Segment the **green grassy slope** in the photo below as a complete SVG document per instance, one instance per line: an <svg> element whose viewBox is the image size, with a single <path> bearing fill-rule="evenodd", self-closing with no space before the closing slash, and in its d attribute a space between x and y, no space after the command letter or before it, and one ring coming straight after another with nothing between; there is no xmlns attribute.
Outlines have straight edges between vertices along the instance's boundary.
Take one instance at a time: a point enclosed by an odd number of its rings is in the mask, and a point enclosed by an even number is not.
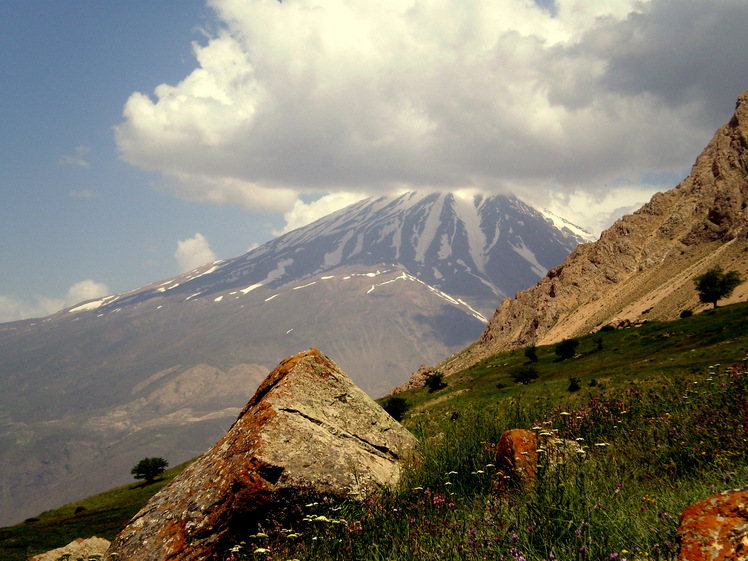
<svg viewBox="0 0 748 561"><path fill-rule="evenodd" d="M512 370L528 363L523 349L494 356L467 370L446 378L447 387L431 393L425 388L402 393L410 408L402 421L421 441L418 459L405 469L401 488L365 506L343 505L334 510L309 513L346 518L346 524L322 526L310 518L294 529L300 536L293 545L282 535L259 539L248 535L244 551L267 548L271 559L454 559L513 558L513 548L527 559L608 559L613 554L631 559L672 559L678 512L686 505L717 490L748 484L748 436L743 410L748 402L748 378L744 371L748 342L748 303L740 303L672 322L652 322L639 326L580 337L576 357L561 361L551 346L537 348L536 379L526 385L513 383ZM0 530L0 558L12 561L65 544L77 537L111 537L164 482L147 487L123 487L39 516L39 520ZM496 443L505 428L529 428L538 423L558 429L561 437L581 439L588 451L583 462L542 478L537 492L498 502L491 498L490 470ZM569 392L570 378L576 378L580 389ZM74 514L78 505L87 509Z"/></svg>
<svg viewBox="0 0 748 561"><path fill-rule="evenodd" d="M40 514L18 525L0 529L0 558L4 561L24 561L30 556L45 552L65 545L80 537L87 538L95 536L111 540L127 522L157 492L188 466L189 462L166 471L162 478L149 485L138 483L115 488L109 491Z"/></svg>
<svg viewBox="0 0 748 561"><path fill-rule="evenodd" d="M537 346L538 361L531 365L537 370L538 378L528 385L515 384L510 375L514 368L530 363L521 349L492 356L470 368L446 378L447 387L431 394L424 388L399 394L411 405L402 423L411 430L417 423L431 423L466 409L490 407L505 403L506 398L522 398L525 402L543 400L550 405L571 404L586 399L590 393L617 389L631 384L652 385L664 377L669 378L702 371L712 365L734 363L748 354L748 304L742 303L705 312L672 322L649 322L637 327L600 332L580 337L575 358L561 361L555 353L555 346ZM575 393L567 392L570 377L578 378L582 389Z"/></svg>

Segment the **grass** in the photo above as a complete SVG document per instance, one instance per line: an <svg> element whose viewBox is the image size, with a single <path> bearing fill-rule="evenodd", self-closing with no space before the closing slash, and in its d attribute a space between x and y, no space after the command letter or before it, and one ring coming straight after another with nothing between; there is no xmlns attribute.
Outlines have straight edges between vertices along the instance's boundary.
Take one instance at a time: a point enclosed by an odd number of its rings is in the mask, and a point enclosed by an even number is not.
<svg viewBox="0 0 748 561"><path fill-rule="evenodd" d="M402 422L419 437L418 455L405 466L399 487L371 498L367 503L307 504L304 518L282 526L270 520L260 533L246 534L222 559L302 560L501 559L508 561L675 559L678 516L685 507L716 492L748 485L748 376L744 357L748 348L748 304L737 304L668 323L658 322L580 337L576 357L561 361L551 346L537 347L537 379L526 385L512 383L511 370L528 362L522 349L493 356L472 368L444 379L448 386L430 393L426 387L401 394L411 406ZM38 521L0 530L0 558L13 560L67 543L76 537L95 535L109 538L156 490L129 486L40 516ZM542 459L538 480L530 491L497 493L493 483L496 444L505 429L535 427L581 443L585 451L556 466ZM568 392L572 376L582 389ZM75 514L77 505L87 509Z"/></svg>
<svg viewBox="0 0 748 561"><path fill-rule="evenodd" d="M148 485L137 483L119 487L38 515L18 525L0 529L0 558L4 561L25 561L28 557L63 546L80 537L86 538L95 536L111 540L151 497L188 466L189 462L166 471L161 478Z"/></svg>

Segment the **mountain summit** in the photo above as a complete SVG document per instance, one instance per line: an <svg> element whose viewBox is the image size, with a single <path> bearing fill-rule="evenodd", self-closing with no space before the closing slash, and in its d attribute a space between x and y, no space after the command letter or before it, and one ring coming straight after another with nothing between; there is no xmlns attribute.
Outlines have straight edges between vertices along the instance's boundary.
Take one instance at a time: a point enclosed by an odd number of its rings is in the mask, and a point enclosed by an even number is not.
<svg viewBox="0 0 748 561"><path fill-rule="evenodd" d="M385 264L402 269L433 287L460 299L483 314L489 315L501 299L533 284L580 243L589 239L585 232L568 223L560 224L514 197L497 195L491 196L460 197L450 193L410 193L368 198L287 234L281 236L242 256L199 269L180 278L126 294L98 301L104 310L118 308L168 294L178 299L213 297L223 292L262 286L276 288L289 285L342 266L357 265L379 266Z"/></svg>
<svg viewBox="0 0 748 561"><path fill-rule="evenodd" d="M49 317L0 325L0 440L8 444L0 447L0 525L12 523L48 508L130 480L130 468L145 456L163 456L173 465L201 453L223 434L277 360L314 346L331 355L361 389L376 397L403 382L421 363L433 363L475 341L498 300L536 282L574 248L580 239L571 226L562 228L518 199L506 196L463 198L450 194L408 194L367 199L278 238L242 256L205 265L187 273L136 290L82 303Z"/></svg>

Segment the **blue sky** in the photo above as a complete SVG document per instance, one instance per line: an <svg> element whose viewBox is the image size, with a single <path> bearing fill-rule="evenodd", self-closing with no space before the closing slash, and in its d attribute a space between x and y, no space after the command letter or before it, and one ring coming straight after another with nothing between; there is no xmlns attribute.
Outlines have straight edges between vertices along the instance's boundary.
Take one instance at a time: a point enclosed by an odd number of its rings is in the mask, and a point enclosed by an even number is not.
<svg viewBox="0 0 748 561"><path fill-rule="evenodd" d="M0 2L0 124L0 322L45 315L84 298L125 291L177 274L203 260L236 256L278 234L368 195L414 189L457 189L478 192L513 192L595 231L682 179L716 128L728 120L738 94L748 88L748 4L733 1L617 0L601 3L578 0L383 1L375 6L363 0L276 0L38 1Z"/></svg>
<svg viewBox="0 0 748 561"><path fill-rule="evenodd" d="M122 120L123 105L133 91L151 92L159 83L179 81L197 67L190 43L204 40L203 28L212 24L204 2L184 1L24 1L0 3L2 53L9 54L0 61L2 142L0 154L0 237L0 296L0 320L14 319L29 312L48 311L64 298L72 285L89 278L116 293L180 273L174 254L178 243L200 232L223 257L235 256L272 237L271 230L283 226L282 217L254 213L243 208L194 203L163 194L151 186L159 176L120 161L111 128Z"/></svg>

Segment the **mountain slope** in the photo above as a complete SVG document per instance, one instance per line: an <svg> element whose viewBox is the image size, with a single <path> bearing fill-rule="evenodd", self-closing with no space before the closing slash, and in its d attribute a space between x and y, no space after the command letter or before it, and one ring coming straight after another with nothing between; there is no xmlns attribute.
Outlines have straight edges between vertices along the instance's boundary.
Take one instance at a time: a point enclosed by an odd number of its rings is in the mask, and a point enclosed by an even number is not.
<svg viewBox="0 0 748 561"><path fill-rule="evenodd" d="M233 289L245 290L256 285L277 287L293 283L342 265L378 266L383 263L396 265L430 285L465 301L485 316L493 311L497 300L529 286L562 260L579 243L589 238L568 227L559 228L553 221L514 197L501 196L462 198L449 193L411 193L395 196L385 196L366 199L294 231L281 236L242 256L224 261L186 276L100 301L102 310L116 309L168 293L177 298L203 298Z"/></svg>
<svg viewBox="0 0 748 561"><path fill-rule="evenodd" d="M87 302L44 319L0 325L0 525L10 523L55 505L130 479L129 469L144 456L164 456L172 465L201 453L225 431L271 367L282 358L314 346L333 357L361 388L376 397L403 381L423 362L433 363L477 339L498 296L530 285L566 256L580 239L569 230L560 230L539 213L510 196L463 200L448 194L407 195L366 200L277 239L241 257L207 265L179 276L126 293Z"/></svg>
<svg viewBox="0 0 748 561"><path fill-rule="evenodd" d="M684 309L696 309L700 305L691 279L716 264L739 271L745 279L748 275L748 116L748 91L739 96L735 113L728 123L719 129L695 163L689 176L671 191L656 194L649 203L631 215L625 216L603 233L597 242L580 245L562 264L554 268L535 286L501 303L477 344L442 364L444 371L451 372L497 352L531 344L550 344L575 335L593 331L608 323L637 322L646 319L673 319ZM746 298L748 286L742 285L734 294L733 301Z"/></svg>

